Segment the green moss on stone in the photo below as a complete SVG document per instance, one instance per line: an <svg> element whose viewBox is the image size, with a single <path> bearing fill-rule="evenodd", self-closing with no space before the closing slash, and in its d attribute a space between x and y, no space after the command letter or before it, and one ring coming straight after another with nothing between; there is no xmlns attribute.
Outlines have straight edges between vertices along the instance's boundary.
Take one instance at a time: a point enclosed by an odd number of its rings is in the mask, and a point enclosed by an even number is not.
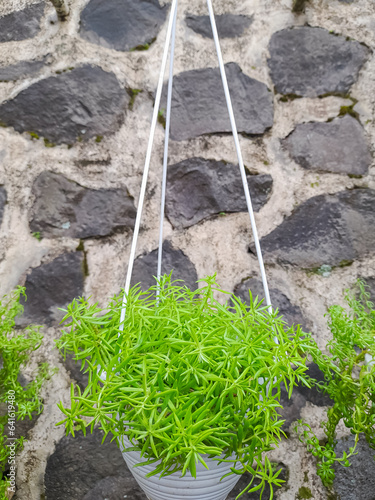
<svg viewBox="0 0 375 500"><path fill-rule="evenodd" d="M96 143L100 143L102 141L103 137L102 135L97 135L95 141Z"/></svg>
<svg viewBox="0 0 375 500"><path fill-rule="evenodd" d="M84 251L84 245L83 240L80 240L80 241L76 249L76 251Z"/></svg>
<svg viewBox="0 0 375 500"><path fill-rule="evenodd" d="M353 105L347 106L341 106L340 108L339 117L342 117L348 114L354 118L358 120L359 120L359 115L353 108L356 103L351 104Z"/></svg>
<svg viewBox="0 0 375 500"><path fill-rule="evenodd" d="M38 134L34 132L29 132L30 137L33 139L39 140L40 138Z"/></svg>
<svg viewBox="0 0 375 500"><path fill-rule="evenodd" d="M151 41L150 43L141 44L136 46L131 49L130 48L130 52L137 51L147 51L154 42L155 42L156 38L155 36Z"/></svg>
<svg viewBox="0 0 375 500"><path fill-rule="evenodd" d="M329 492L327 495L327 500L340 500L339 495L338 497L337 493L333 492Z"/></svg>
<svg viewBox="0 0 375 500"><path fill-rule="evenodd" d="M302 98L303 97L296 94L283 94L279 99L280 102L287 102Z"/></svg>
<svg viewBox="0 0 375 500"><path fill-rule="evenodd" d="M136 96L144 90L140 89L136 89L130 88L129 91L130 97L129 106L129 110L132 110L133 108Z"/></svg>
<svg viewBox="0 0 375 500"><path fill-rule="evenodd" d="M299 488L297 496L297 500L307 500L313 498L312 492L311 492L310 488L303 486Z"/></svg>
<svg viewBox="0 0 375 500"><path fill-rule="evenodd" d="M158 113L158 121L163 127L165 130L166 126L165 109L161 109Z"/></svg>
<svg viewBox="0 0 375 500"><path fill-rule="evenodd" d="M55 147L56 145L56 144L51 142L46 138L44 138L44 143L45 147L50 148Z"/></svg>
<svg viewBox="0 0 375 500"><path fill-rule="evenodd" d="M33 231L32 236L35 238L39 241L41 241L42 237L41 238L41 233L39 232L34 232Z"/></svg>
<svg viewBox="0 0 375 500"><path fill-rule="evenodd" d="M305 7L305 4L308 2L305 0L293 0L293 4L292 9L293 12L300 13L304 11Z"/></svg>
<svg viewBox="0 0 375 500"><path fill-rule="evenodd" d="M344 259L338 264L340 265L336 266L340 268L347 267L353 264L353 260L349 260Z"/></svg>

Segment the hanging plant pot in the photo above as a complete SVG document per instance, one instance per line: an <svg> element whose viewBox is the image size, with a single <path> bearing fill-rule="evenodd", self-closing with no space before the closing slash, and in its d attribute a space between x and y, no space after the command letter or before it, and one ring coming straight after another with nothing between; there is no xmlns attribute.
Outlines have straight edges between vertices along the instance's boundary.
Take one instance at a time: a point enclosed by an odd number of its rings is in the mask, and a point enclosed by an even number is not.
<svg viewBox="0 0 375 500"><path fill-rule="evenodd" d="M150 477L145 477L155 469L153 465L140 466L136 467L142 460L139 451L130 451L128 452L123 452L124 459L129 469L139 485L145 493L149 500L177 500L181 499L200 500L225 500L240 478L240 476L233 474L222 479L223 476L229 473L233 463L221 463L204 455L204 459L209 469L208 471L201 463L197 464L196 479L189 472L182 478L181 473L177 472L165 477L160 477L160 474ZM128 440L124 437L124 445L131 446ZM123 451L124 447L120 444L120 447Z"/></svg>
<svg viewBox="0 0 375 500"><path fill-rule="evenodd" d="M159 284L144 292L134 286L127 296L127 315L121 324L122 295L115 297L104 310L84 299L76 300L68 307L64 332L56 345L65 352L73 352L76 360L81 360L90 378L83 392L78 386L72 386L70 408L59 404L66 417L62 422L72 434L78 426L85 432L96 424L119 443L130 470L150 500L210 500L224 500L243 472L248 471L257 482L249 487L249 491L256 491L267 483L280 486L280 480L265 453L280 443L282 420L278 411L281 384L285 384L291 393L293 386L305 379L307 351L317 348L310 335L290 328L279 318L250 297L250 306L219 289L213 277L206 277L206 285L193 291L171 280L171 276L163 276ZM224 304L214 297L219 294L228 301ZM123 331L119 337L119 324Z"/></svg>

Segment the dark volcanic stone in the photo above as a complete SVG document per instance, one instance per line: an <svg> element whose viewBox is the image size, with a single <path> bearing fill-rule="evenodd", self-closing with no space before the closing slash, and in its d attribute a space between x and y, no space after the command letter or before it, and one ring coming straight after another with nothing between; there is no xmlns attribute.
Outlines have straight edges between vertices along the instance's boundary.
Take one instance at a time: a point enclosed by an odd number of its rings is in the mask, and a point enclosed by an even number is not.
<svg viewBox="0 0 375 500"><path fill-rule="evenodd" d="M291 398L289 398L288 393L286 389L284 384L282 382L280 393L280 403L283 407L276 410L284 422L282 425L282 429L284 432L288 432L292 424L301 418L301 413L302 409L306 406L306 398L300 393L296 387L293 390Z"/></svg>
<svg viewBox="0 0 375 500"><path fill-rule="evenodd" d="M375 500L375 459L374 461L375 450L370 448L365 438L361 434L356 450L359 453L349 459L350 467L346 468L339 465L335 466L336 476L333 486L340 500ZM354 446L354 435L347 438L339 439L335 450L338 456L342 456L343 451L349 452L349 447Z"/></svg>
<svg viewBox="0 0 375 500"><path fill-rule="evenodd" d="M283 315L286 322L290 325L302 325L303 330L304 328L305 321L301 309L296 305L292 304L289 298L279 290L275 288L269 288L270 296L273 307L279 309L279 314ZM254 300L257 295L260 300L264 299L263 283L259 280L254 278L249 278L236 285L233 293L243 301L248 304L250 304L249 291L250 289ZM266 305L264 301L263 306Z"/></svg>
<svg viewBox="0 0 375 500"><path fill-rule="evenodd" d="M283 383L281 386L280 402L282 406L278 411L284 421L282 428L284 431L288 431L292 423L295 422L301 418L301 410L305 407L307 402L319 407L332 406L333 402L328 395L316 388L316 385L309 388L301 384L301 385L294 387L291 398L288 397L288 392ZM310 364L308 367L307 375L319 382L324 381L324 375L316 364Z"/></svg>
<svg viewBox="0 0 375 500"><path fill-rule="evenodd" d="M370 295L370 301L374 303L375 303L375 277L371 277L367 278L362 278L365 282L368 287L366 290Z"/></svg>
<svg viewBox="0 0 375 500"><path fill-rule="evenodd" d="M133 200L126 189L100 189L96 190L83 187L59 174L44 171L36 180L33 186L33 193L35 201L32 211L33 217L30 223L30 229L34 232L40 232L43 237L58 237L65 236L75 238L86 238L94 236L107 236L119 229L133 228L136 214Z"/></svg>
<svg viewBox="0 0 375 500"><path fill-rule="evenodd" d="M189 227L210 216L224 212L238 212L247 211L247 207L239 167L222 161L208 160L198 157L185 160L168 168L166 203L166 215L174 227L179 229ZM268 201L272 188L273 181L269 174L263 175L247 175L254 210L258 211Z"/></svg>
<svg viewBox="0 0 375 500"><path fill-rule="evenodd" d="M69 373L71 378L76 381L82 391L87 387L88 381L88 373L85 373L87 366L87 364L83 370L81 370L81 360L76 361L73 354L67 354L65 360L63 360L63 364Z"/></svg>
<svg viewBox="0 0 375 500"><path fill-rule="evenodd" d="M57 445L54 453L48 458L44 481L45 485L46 500L105 500L116 500L126 498L130 500L146 500L135 480L127 468L121 453L115 442L111 443L109 437L102 445L103 432L95 428L93 434L88 433L85 438L81 431L76 432L76 437L65 436ZM122 492L122 496L118 495Z"/></svg>
<svg viewBox="0 0 375 500"><path fill-rule="evenodd" d="M25 326L31 323L51 325L57 324L65 314L57 309L60 307L64 307L75 298L81 296L83 292L84 276L84 259L83 252L73 252L64 254L58 257L51 262L32 269L31 273L27 276L25 285L26 289L27 299L26 303L22 298L21 302L24 307L24 314L18 321L18 325Z"/></svg>
<svg viewBox="0 0 375 500"><path fill-rule="evenodd" d="M322 195L311 198L297 207L292 214L288 217L274 230L261 240L261 247L264 253L266 262L278 261L280 263L292 264L305 268L317 268L324 264L332 266L338 266L373 253L375 249L375 190L363 188L339 192L333 195Z"/></svg>
<svg viewBox="0 0 375 500"><path fill-rule="evenodd" d="M329 406L333 404L333 401L325 392L318 390L314 385L311 389L304 385L300 385L296 390L310 402L316 406ZM323 372L319 368L316 364L313 363L307 366L309 367L307 374L308 376L314 379L318 382L323 382L325 381Z"/></svg>
<svg viewBox="0 0 375 500"><path fill-rule="evenodd" d="M309 123L297 125L296 129L283 141L290 153L293 159L304 168L319 171L327 171L329 172L362 175L366 173L371 163L371 156L367 142L365 138L363 129L357 120L349 115L345 115L343 118L339 118L327 123Z"/></svg>
<svg viewBox="0 0 375 500"><path fill-rule="evenodd" d="M28 416L23 420L17 420L15 424L15 431L13 436L16 438L20 438L22 436L28 438L30 437L30 434L32 430L35 426L40 415L37 414L37 412L32 412L32 418L31 420Z"/></svg>
<svg viewBox="0 0 375 500"><path fill-rule="evenodd" d="M234 38L242 35L245 30L250 26L253 20L252 18L244 15L225 14L216 16L215 19L219 38ZM197 33L207 38L213 38L210 20L209 16L204 16L188 15L186 18L186 22L187 26Z"/></svg>
<svg viewBox="0 0 375 500"><path fill-rule="evenodd" d="M172 100L171 129L171 138L175 140L187 140L204 134L232 132L220 75L219 68L207 68L182 72L174 78L174 84ZM262 134L273 125L273 97L265 84L251 78L244 74L239 66L233 62L225 65L238 132L248 134ZM166 98L166 86L164 92L164 101Z"/></svg>
<svg viewBox="0 0 375 500"><path fill-rule="evenodd" d="M34 37L38 32L40 28L40 22L44 12L45 2L39 2L41 3L34 4L20 11L16 11L2 17L0 17L0 42L19 41Z"/></svg>
<svg viewBox="0 0 375 500"><path fill-rule="evenodd" d="M0 224L1 224L3 216L4 210L7 200L7 194L5 188L2 186L0 186Z"/></svg>
<svg viewBox="0 0 375 500"><path fill-rule="evenodd" d="M145 494L134 480L129 481L129 477L124 477L110 476L101 480L84 496L82 500L122 500L126 499L133 500L146 500L146 495Z"/></svg>
<svg viewBox="0 0 375 500"><path fill-rule="evenodd" d="M46 56L42 60L28 61L22 61L13 65L8 66L0 69L0 82L14 81L18 79L23 77L32 75L36 73L41 69L42 69L46 60Z"/></svg>
<svg viewBox="0 0 375 500"><path fill-rule="evenodd" d="M278 31L272 35L269 47L270 57L268 64L277 93L313 97L329 93L347 94L351 86L357 79L359 71L368 57L370 52L366 47L355 41L346 40L345 37L333 35L323 28L300 27Z"/></svg>
<svg viewBox="0 0 375 500"><path fill-rule="evenodd" d="M84 9L81 16L81 23L80 36L92 43L122 51L128 51L134 48L145 46L153 42L166 18L167 6L161 7L158 0L91 0Z"/></svg>
<svg viewBox="0 0 375 500"><path fill-rule="evenodd" d="M7 126L11 126L19 132L29 131L34 132L57 144L66 143L71 144L80 138L87 141L91 137L115 132L122 122L129 99L127 92L121 88L114 74L103 71L101 68L87 65L39 81L22 91L13 99L4 103L0 107L0 121Z"/></svg>
<svg viewBox="0 0 375 500"><path fill-rule="evenodd" d="M163 243L162 266L162 274L168 274L173 270L172 279L180 279L184 280L184 284L192 290L196 290L198 286L196 282L198 278L194 264L190 260L180 249L174 249L168 240ZM158 250L156 249L149 253L141 256L135 260L134 265L131 283L132 286L140 282L143 290L146 290L150 287L156 285L156 280L152 277L157 275L157 270Z"/></svg>

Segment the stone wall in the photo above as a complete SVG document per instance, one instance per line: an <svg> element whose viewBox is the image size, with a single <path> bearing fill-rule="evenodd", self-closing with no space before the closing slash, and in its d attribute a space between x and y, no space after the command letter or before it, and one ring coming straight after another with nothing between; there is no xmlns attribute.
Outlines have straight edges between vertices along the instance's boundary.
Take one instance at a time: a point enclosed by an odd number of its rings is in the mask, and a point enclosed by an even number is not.
<svg viewBox="0 0 375 500"><path fill-rule="evenodd" d="M30 427L26 447L18 458L17 500L89 500L146 499L131 477L115 444L100 445L100 431L87 439L64 437L63 429L54 425L62 416L55 403L67 400L71 379L84 381L75 363L63 360L53 347L63 306L78 294L90 295L102 304L124 284L156 86L170 5L154 0L69 0L70 16L61 24L51 3L40 0L8 0L0 4L0 293L6 293L19 284L26 284L28 298L22 323L43 323L46 342L25 373L26 378L42 358L60 370L43 389L44 411ZM324 315L329 305L343 302L343 290L363 276L375 289L375 169L372 155L375 136L375 3L371 0L310 0L299 15L291 13L292 0L216 0L214 4L230 86L271 289L271 298L290 323L299 323L311 330L322 349L329 337ZM194 286L196 279L217 271L221 286L245 298L248 288L262 295L258 268L219 76L217 60L203 0L180 0L176 45L175 78L165 226L164 267ZM287 482L277 493L277 499L374 499L375 466L365 442L360 444L360 451L351 469L338 471L333 491L325 490L315 472L314 460L305 454L292 431L292 422L301 415L317 430L329 400L314 391L299 390L290 402L285 398L285 430L291 435L271 456L282 468ZM164 128L162 114L157 131L133 280L147 286L155 273ZM342 431L339 448L346 438ZM247 494L243 500L259 497Z"/></svg>

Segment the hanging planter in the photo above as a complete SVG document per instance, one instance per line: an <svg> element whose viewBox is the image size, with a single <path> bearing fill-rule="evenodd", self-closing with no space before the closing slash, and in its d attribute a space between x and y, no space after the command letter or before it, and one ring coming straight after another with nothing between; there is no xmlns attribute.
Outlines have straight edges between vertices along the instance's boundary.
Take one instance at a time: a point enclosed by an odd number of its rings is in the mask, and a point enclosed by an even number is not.
<svg viewBox="0 0 375 500"><path fill-rule="evenodd" d="M57 345L62 351L73 353L89 374L89 381L83 392L72 385L70 409L59 405L66 417L62 423L72 435L77 427L86 432L86 428L98 424L105 432L118 440L126 462L140 485L151 500L182 499L224 499L245 470L257 480L247 488L253 491L264 488L265 484L280 485L280 481L265 453L278 445L283 421L278 413L281 383L291 392L297 382L303 382L306 369L306 353L316 347L314 341L300 330L289 329L283 321L251 298L250 307L230 294L226 303L221 304L213 297L225 293L218 289L214 277L206 277L206 286L193 291L171 280L171 276L164 276L158 285L143 293L135 286L127 295L127 310L122 335L118 335L123 296L118 296L103 310L81 298L69 305L65 320L70 321Z"/></svg>
<svg viewBox="0 0 375 500"><path fill-rule="evenodd" d="M203 459L207 466L207 468L200 463L196 464L196 477L193 477L189 470L183 478L180 472L176 472L166 477L160 477L160 474L153 476L149 476L154 470L154 465L137 466L143 461L141 455L140 451L132 451L128 452L123 452L124 459L129 469L140 486L150 500L173 500L181 498L193 500L225 500L230 492L241 477L234 474L224 477L231 472L232 465L224 462L220 463L212 458L208 455L204 455ZM131 448L131 444L125 436L120 446L123 451L126 446Z"/></svg>
<svg viewBox="0 0 375 500"><path fill-rule="evenodd" d="M217 287L214 277L205 278L206 286L194 292L171 281L171 276L161 276L163 228L173 75L174 46L177 14L177 0L173 0L155 102L124 292L102 310L82 299L75 301L68 307L65 320L70 322L57 345L65 352L72 352L89 374L89 383L82 393L78 386L71 386L71 408L60 407L67 417L61 422L72 435L78 425L85 433L87 427L99 424L104 431L118 441L130 470L150 500L224 500L244 472L249 472L253 479L244 491L262 491L267 483L278 486L282 483L265 454L280 442L282 421L278 413L281 384L285 384L291 394L294 385L305 380L306 352L316 347L310 336L289 328L272 310L251 200L234 117L211 1L207 1L215 45L252 229L264 288L266 307L250 298L250 307ZM142 293L137 287L130 289L130 285L158 115L169 48L170 63L167 102L157 279L157 285ZM220 302L214 298L214 292L229 300Z"/></svg>

